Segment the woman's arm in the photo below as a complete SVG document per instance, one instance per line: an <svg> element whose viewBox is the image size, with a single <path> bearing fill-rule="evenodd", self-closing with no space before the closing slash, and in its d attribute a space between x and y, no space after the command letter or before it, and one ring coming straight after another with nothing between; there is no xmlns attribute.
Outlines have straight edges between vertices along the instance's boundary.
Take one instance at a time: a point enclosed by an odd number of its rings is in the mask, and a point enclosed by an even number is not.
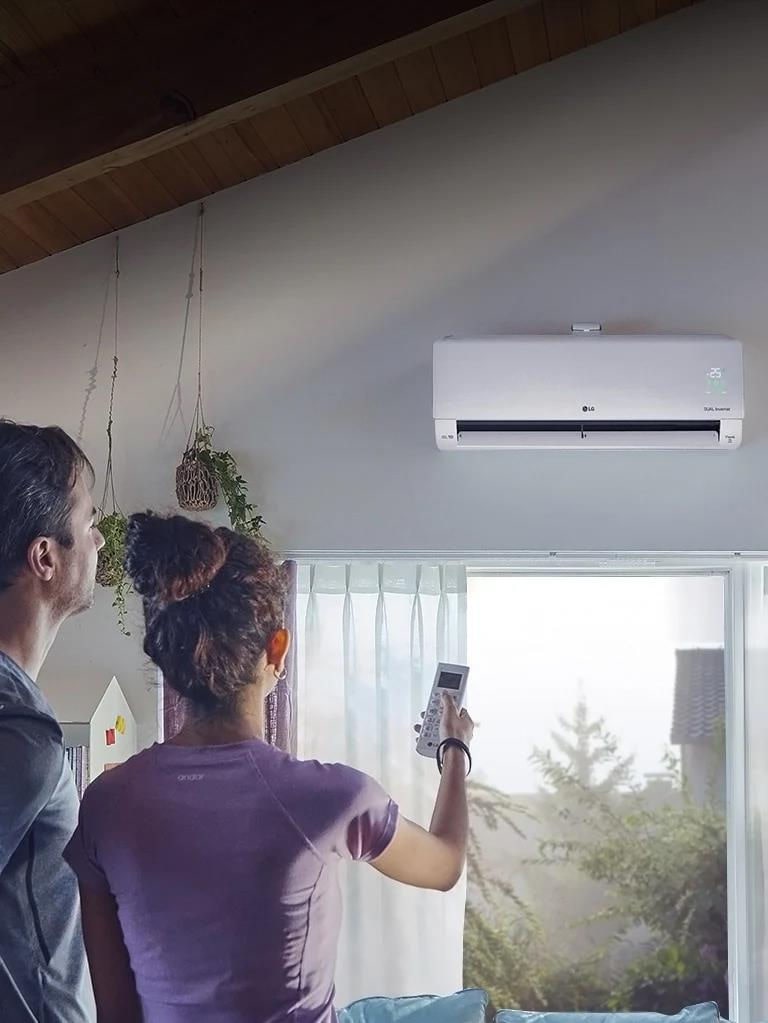
<svg viewBox="0 0 768 1023"><path fill-rule="evenodd" d="M134 978L117 913L117 906L111 893L98 891L93 888L80 885L80 891L84 937L96 1002L98 1023L141 1023L143 1018Z"/></svg>
<svg viewBox="0 0 768 1023"><path fill-rule="evenodd" d="M466 791L467 762L463 750L450 746L445 752L443 770L431 824L428 831L405 818L401 818L392 841L383 854L372 861L372 865L383 874L397 881L417 887L449 892L458 882L464 869L468 836L468 811ZM456 737L469 746L474 730L474 724L466 710L458 713L452 700L444 696L441 724L441 738Z"/></svg>

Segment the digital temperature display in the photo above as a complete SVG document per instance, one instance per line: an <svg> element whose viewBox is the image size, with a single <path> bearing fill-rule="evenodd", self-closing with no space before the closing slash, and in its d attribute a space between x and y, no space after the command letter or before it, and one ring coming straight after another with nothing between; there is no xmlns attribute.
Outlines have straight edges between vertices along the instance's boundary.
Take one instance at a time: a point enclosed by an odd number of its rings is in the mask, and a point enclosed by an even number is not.
<svg viewBox="0 0 768 1023"><path fill-rule="evenodd" d="M448 672L442 672L439 679L438 688L456 691L460 689L462 679L462 675L460 674Z"/></svg>
<svg viewBox="0 0 768 1023"><path fill-rule="evenodd" d="M707 393L714 395L722 395L727 393L725 370L721 367L711 367L707 372L706 376L707 382Z"/></svg>

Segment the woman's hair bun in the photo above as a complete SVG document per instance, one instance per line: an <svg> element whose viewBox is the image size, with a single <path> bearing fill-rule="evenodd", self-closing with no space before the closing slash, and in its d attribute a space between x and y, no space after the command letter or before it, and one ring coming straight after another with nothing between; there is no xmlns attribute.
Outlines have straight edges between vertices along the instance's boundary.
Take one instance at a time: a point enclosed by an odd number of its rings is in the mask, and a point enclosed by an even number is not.
<svg viewBox="0 0 768 1023"><path fill-rule="evenodd" d="M144 599L157 600L167 604L181 601L206 589L227 560L228 542L224 534L204 524L178 515L163 517L147 511L129 517L126 541L126 568L135 589Z"/></svg>

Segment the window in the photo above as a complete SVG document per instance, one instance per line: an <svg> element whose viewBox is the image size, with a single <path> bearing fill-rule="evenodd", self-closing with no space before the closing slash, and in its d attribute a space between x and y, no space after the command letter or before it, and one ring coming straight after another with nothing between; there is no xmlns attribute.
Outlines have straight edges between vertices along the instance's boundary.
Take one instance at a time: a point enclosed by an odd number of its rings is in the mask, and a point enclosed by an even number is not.
<svg viewBox="0 0 768 1023"><path fill-rule="evenodd" d="M747 1023L768 1018L765 882L768 841L768 568L764 560L736 557L542 557L481 568L431 560L304 561L300 567L298 607L298 694L299 755L346 762L381 779L409 816L427 824L437 784L435 765L415 755L412 724L426 700L437 659L470 664L469 703L478 722L472 783L472 843L467 885L446 897L399 887L363 868L344 875L345 917L337 971L339 1005L373 993L396 995L454 991L464 982L481 984L499 1006L570 1008L680 1008L683 1003L714 997L731 1020Z"/></svg>
<svg viewBox="0 0 768 1023"><path fill-rule="evenodd" d="M728 1016L728 942L725 795L725 593L723 576L530 575L477 572L468 579L467 618L471 708L480 724L475 743L476 775L471 791L473 839L464 944L465 983L489 989L495 1005L557 1010L634 1010L677 1011L684 1005L713 999Z"/></svg>

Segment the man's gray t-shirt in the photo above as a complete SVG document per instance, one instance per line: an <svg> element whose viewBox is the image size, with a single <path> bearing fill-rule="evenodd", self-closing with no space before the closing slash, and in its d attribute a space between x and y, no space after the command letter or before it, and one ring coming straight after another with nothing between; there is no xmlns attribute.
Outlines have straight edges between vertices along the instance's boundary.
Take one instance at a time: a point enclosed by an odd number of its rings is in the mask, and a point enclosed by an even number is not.
<svg viewBox="0 0 768 1023"><path fill-rule="evenodd" d="M79 804L72 774L65 757L62 733L52 709L38 687L15 662L0 651L0 1020L4 1023L89 1023L95 1018L82 938L77 880L61 855L76 827Z"/></svg>

